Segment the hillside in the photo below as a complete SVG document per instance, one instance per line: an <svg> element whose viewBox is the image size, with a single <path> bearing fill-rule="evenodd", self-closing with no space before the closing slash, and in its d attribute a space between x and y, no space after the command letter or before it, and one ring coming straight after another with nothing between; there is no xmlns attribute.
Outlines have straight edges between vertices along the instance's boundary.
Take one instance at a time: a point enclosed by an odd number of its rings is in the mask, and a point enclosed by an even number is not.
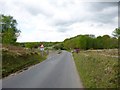
<svg viewBox="0 0 120 90"><path fill-rule="evenodd" d="M45 60L46 56L46 52L44 55L44 57L41 56L40 51L36 49L31 49L33 50L26 48L24 48L19 46L7 45L3 45L2 50L2 77L4 77L10 75L10 74L20 70L23 69L28 69L26 68L32 65L36 64L44 60Z"/></svg>

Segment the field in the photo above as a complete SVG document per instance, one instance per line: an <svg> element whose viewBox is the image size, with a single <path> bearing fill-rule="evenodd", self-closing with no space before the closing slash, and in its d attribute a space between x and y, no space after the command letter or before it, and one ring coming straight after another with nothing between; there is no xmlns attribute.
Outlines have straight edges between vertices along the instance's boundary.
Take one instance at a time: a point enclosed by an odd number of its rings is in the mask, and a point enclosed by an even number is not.
<svg viewBox="0 0 120 90"><path fill-rule="evenodd" d="M109 50L93 50L81 51L77 54L78 53L73 53L74 58L76 65L78 71L82 82L83 82L83 86L86 88L116 88L120 87L118 85L118 52L117 48L116 50L111 49Z"/></svg>
<svg viewBox="0 0 120 90"><path fill-rule="evenodd" d="M26 69L30 66L41 62L44 60L45 60L46 56L46 54L44 54L43 58L40 53L40 51L28 49L16 46L6 45L4 45L2 49L2 78L7 76L11 74L17 72L15 71L19 71L25 69Z"/></svg>

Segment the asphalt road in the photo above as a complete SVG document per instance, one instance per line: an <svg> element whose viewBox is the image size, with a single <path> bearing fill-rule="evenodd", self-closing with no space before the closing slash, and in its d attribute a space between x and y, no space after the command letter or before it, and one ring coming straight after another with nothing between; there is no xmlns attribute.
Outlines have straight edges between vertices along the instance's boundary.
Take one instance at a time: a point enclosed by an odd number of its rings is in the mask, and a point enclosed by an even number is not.
<svg viewBox="0 0 120 90"><path fill-rule="evenodd" d="M72 55L72 54L66 51L62 51L62 53L61 54L57 54L38 64L25 71L13 76L9 76L9 77L3 79L2 82L2 88L82 88L82 85L79 78L75 65Z"/></svg>

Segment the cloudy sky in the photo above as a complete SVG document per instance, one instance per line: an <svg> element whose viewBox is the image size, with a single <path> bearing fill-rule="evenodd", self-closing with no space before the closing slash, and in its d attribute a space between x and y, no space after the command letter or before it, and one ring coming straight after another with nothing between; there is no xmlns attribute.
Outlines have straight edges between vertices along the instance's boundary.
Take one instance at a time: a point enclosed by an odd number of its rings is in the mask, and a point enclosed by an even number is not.
<svg viewBox="0 0 120 90"><path fill-rule="evenodd" d="M14 17L14 19L16 19L18 23L17 28L21 30L21 33L17 41L20 42L25 42L44 41L62 41L67 38L75 36L81 34L93 34L96 36L102 35L106 34L111 35L113 30L117 27L118 27L118 6L117 1L119 0L106 0L106 2L102 2L102 0L0 0L0 13L7 15L10 15Z"/></svg>

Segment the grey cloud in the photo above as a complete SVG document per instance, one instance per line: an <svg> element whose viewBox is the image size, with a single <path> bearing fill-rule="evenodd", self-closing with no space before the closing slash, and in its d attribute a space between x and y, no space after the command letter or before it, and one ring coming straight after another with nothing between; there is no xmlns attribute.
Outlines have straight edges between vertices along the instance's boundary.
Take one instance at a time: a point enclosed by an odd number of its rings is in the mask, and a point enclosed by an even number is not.
<svg viewBox="0 0 120 90"><path fill-rule="evenodd" d="M100 23L101 24L90 24L90 27L97 27L95 26L101 27L104 25Z"/></svg>
<svg viewBox="0 0 120 90"><path fill-rule="evenodd" d="M104 12L105 13L101 12L105 9L107 10L107 9L116 7L117 10L117 3L115 2L101 2L97 3L93 2L88 4L90 4L89 10L86 11L89 12L91 16L85 17L80 18L82 17L80 16L76 18L72 18L68 21L63 20L59 20L54 22L56 27L58 28L58 31L63 32L65 32L69 30L70 29L66 28L73 24L78 22L82 23L84 22L91 21L95 23L102 23L96 26L103 26L103 24L109 24L114 25L115 23L113 19L118 16L118 11L113 9L110 13ZM94 28L94 25L90 25L93 26ZM86 5L88 5L87 3Z"/></svg>
<svg viewBox="0 0 120 90"><path fill-rule="evenodd" d="M54 24L55 28L56 27L58 32L66 32L70 29L67 28L72 24L73 24L73 22L67 21L58 21L54 22Z"/></svg>
<svg viewBox="0 0 120 90"><path fill-rule="evenodd" d="M104 12L105 13L101 12L106 9L107 11L107 9L116 7L117 10L118 3L116 2L98 2L100 3L96 2L92 2L91 4L90 2L90 8L89 6L88 12L90 12L92 14L91 17L87 17L87 21L88 20L96 22L100 22L105 24L108 23L114 23L113 20L114 18L118 16L118 11L113 9L110 13Z"/></svg>
<svg viewBox="0 0 120 90"><path fill-rule="evenodd" d="M54 24L55 28L56 27L59 32L66 32L70 30L69 26L70 26L75 23L80 22L81 22L85 21L80 18L76 19L72 19L68 21L55 21Z"/></svg>
<svg viewBox="0 0 120 90"><path fill-rule="evenodd" d="M87 10L94 11L98 11L99 12L106 8L111 7L117 7L118 5L118 3L116 2L91 2L90 4L90 8Z"/></svg>
<svg viewBox="0 0 120 90"><path fill-rule="evenodd" d="M68 27L73 24L78 22L82 23L88 21L97 22L95 23L99 22L103 24L112 24L114 23L113 20L118 14L117 14L118 12L117 11L113 11L110 13L102 13L103 10L111 7L117 7L118 3L116 2L88 2L84 5L87 7L88 7L86 11L86 12L90 13L90 16L85 15L85 17L83 17L78 13L77 12L75 16L72 16L70 20L53 20L52 15L51 11L50 13L49 11L49 7L48 10L45 9L38 6L26 4L22 2L17 2L17 1L13 3L17 4L20 7L24 8L27 11L34 16L39 15L37 14L42 14L46 16L47 17L46 19L47 21L50 16L51 20L50 18L51 22L53 21L53 26L55 26L56 27L58 31L63 32L67 31L68 30L70 29ZM71 1L66 1L68 2L63 2L65 3L61 4L61 8L62 7L66 8L64 7L69 6L72 4L75 4ZM56 6L54 2L51 2L51 5L55 5ZM54 1L58 2L56 0ZM1 4L0 6L2 6ZM74 8L76 8L75 6Z"/></svg>
<svg viewBox="0 0 120 90"><path fill-rule="evenodd" d="M55 26L70 26L72 24L77 22L79 20L72 20L72 19L68 21L60 20L56 20L54 23Z"/></svg>
<svg viewBox="0 0 120 90"><path fill-rule="evenodd" d="M38 8L29 6L25 8L29 11L28 12L35 16L39 14L40 12L41 14L41 10ZM42 13L43 13L43 12L42 11Z"/></svg>
<svg viewBox="0 0 120 90"><path fill-rule="evenodd" d="M46 9L41 7L37 5L25 4L27 3L21 2L14 2L14 3L23 8L27 10L25 11L28 11L31 15L36 16L39 14L42 14L46 16L51 16L51 12L50 14L47 10L46 12ZM47 8L47 7L46 6L46 8Z"/></svg>
<svg viewBox="0 0 120 90"><path fill-rule="evenodd" d="M99 24L96 26L102 27L103 25L104 24Z"/></svg>
<svg viewBox="0 0 120 90"><path fill-rule="evenodd" d="M23 2L17 1L19 2L12 2L19 7L22 7L23 8L31 14L34 15L36 15L40 13L40 9L31 5L27 4Z"/></svg>
<svg viewBox="0 0 120 90"><path fill-rule="evenodd" d="M117 11L116 13L108 14L97 14L93 17L90 18L90 21L99 22L104 23L102 24L114 23L113 20L117 15Z"/></svg>
<svg viewBox="0 0 120 90"><path fill-rule="evenodd" d="M116 10L115 12L113 9L111 13L104 12L104 13L101 12L105 9L109 9L111 7L117 7L117 3L115 2L98 2L100 3L96 2L98 3L94 2L92 2L88 4L91 5L90 6L88 10L86 11L89 12L91 16L88 15L87 17L81 17L79 14L79 17L74 16L74 17L70 19L72 20L66 21L60 21L60 20L55 22L55 25L60 26L58 25L68 26L74 23L79 22L91 21L105 23L113 23L113 18L114 18L118 15L118 11ZM88 3L85 4L87 7Z"/></svg>
<svg viewBox="0 0 120 90"><path fill-rule="evenodd" d="M60 27L57 27L57 30L60 32L64 33L70 30L66 27L62 27L64 26Z"/></svg>
<svg viewBox="0 0 120 90"><path fill-rule="evenodd" d="M60 4L57 0L50 0L49 2L50 4L55 6L58 7L64 7L65 8L73 4L74 4L74 0L62 0L64 1Z"/></svg>
<svg viewBox="0 0 120 90"><path fill-rule="evenodd" d="M94 27L94 24L91 24L90 27Z"/></svg>
<svg viewBox="0 0 120 90"><path fill-rule="evenodd" d="M52 16L52 14L46 11L39 7L26 6L28 7L25 8L29 11L28 12L35 16L39 14L42 14L48 17Z"/></svg>
<svg viewBox="0 0 120 90"><path fill-rule="evenodd" d="M70 17L72 18L68 20L55 20L54 23L55 26L65 26L66 27L78 22L84 22L85 20L85 18L82 18L79 16L80 17L76 16L72 16L74 17Z"/></svg>
<svg viewBox="0 0 120 90"><path fill-rule="evenodd" d="M55 26L65 26L65 27L77 22L92 21L97 22L108 23L112 23L112 19L117 16L117 12L116 11L112 11L114 12L110 14L105 13L101 13L103 10L111 7L117 7L118 3L116 2L88 2L84 5L86 5L87 8L88 6L87 12L88 12L93 15L87 17L83 17L81 18L80 14L79 17L74 16L69 20L56 20L53 22ZM20 4L26 9L27 9L28 12L35 16L39 14L42 14L48 17L51 17L52 19L52 15L51 13L46 11L42 8L36 6L32 6L27 4L28 5L24 5L24 3L18 3ZM64 1L63 6L65 5L68 6L66 5L73 3L71 2L65 2ZM53 1L52 3L54 3ZM77 16L77 13L76 14Z"/></svg>

